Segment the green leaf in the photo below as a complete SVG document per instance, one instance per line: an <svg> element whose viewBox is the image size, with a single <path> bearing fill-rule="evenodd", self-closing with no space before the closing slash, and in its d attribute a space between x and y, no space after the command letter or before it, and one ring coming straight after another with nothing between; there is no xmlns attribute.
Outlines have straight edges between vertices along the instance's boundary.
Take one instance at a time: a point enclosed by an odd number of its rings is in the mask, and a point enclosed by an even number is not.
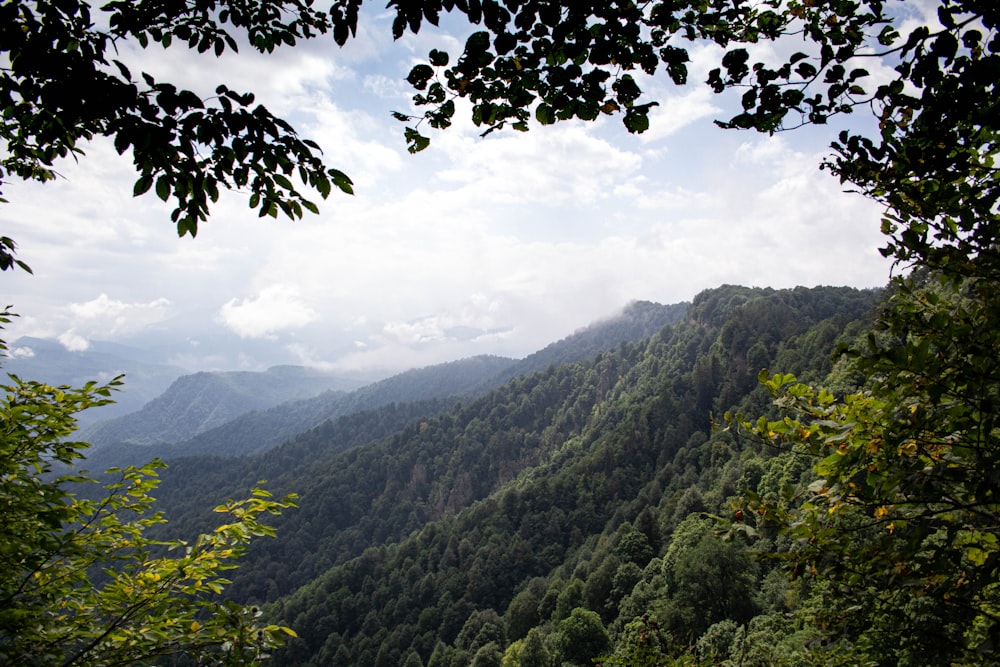
<svg viewBox="0 0 1000 667"><path fill-rule="evenodd" d="M138 196L143 194L151 188L153 183L153 179L151 174L144 174L134 183L133 196Z"/></svg>
<svg viewBox="0 0 1000 667"><path fill-rule="evenodd" d="M430 79L434 76L434 72L432 68L425 64L418 64L412 68L406 79L412 86L418 90L425 89Z"/></svg>
<svg viewBox="0 0 1000 667"><path fill-rule="evenodd" d="M171 183L169 177L166 175L161 175L156 179L155 190L156 194L162 201L166 202L170 196L171 188Z"/></svg>
<svg viewBox="0 0 1000 667"><path fill-rule="evenodd" d="M649 129L650 123L649 118L647 114L638 112L633 108L627 110L623 118L623 122L627 130L631 133L642 133Z"/></svg>
<svg viewBox="0 0 1000 667"><path fill-rule="evenodd" d="M405 138L408 145L408 150L412 155L427 148L430 142L429 138L423 136L413 128L407 127L404 133Z"/></svg>
<svg viewBox="0 0 1000 667"><path fill-rule="evenodd" d="M352 180L344 173L335 169L330 169L328 172L332 179L334 184L344 193L353 195L354 193Z"/></svg>
<svg viewBox="0 0 1000 667"><path fill-rule="evenodd" d="M432 66L437 67L443 67L448 65L449 59L449 53L435 49L431 49L429 56L429 61Z"/></svg>
<svg viewBox="0 0 1000 667"><path fill-rule="evenodd" d="M552 107L547 104L542 103L537 106L535 112L535 119L542 125L550 125L556 122L555 116Z"/></svg>
<svg viewBox="0 0 1000 667"><path fill-rule="evenodd" d="M331 189L331 184L329 179L323 175L319 175L315 177L313 184L321 196L325 199L329 196Z"/></svg>

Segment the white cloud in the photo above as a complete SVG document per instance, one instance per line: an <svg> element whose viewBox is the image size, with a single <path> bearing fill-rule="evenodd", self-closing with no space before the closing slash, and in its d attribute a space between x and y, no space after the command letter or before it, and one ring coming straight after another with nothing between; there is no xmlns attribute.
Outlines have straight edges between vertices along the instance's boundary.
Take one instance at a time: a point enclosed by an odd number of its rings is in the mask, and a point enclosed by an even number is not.
<svg viewBox="0 0 1000 667"><path fill-rule="evenodd" d="M112 298L103 293L93 299L66 304L58 301L56 307L45 317L32 316L23 318L13 329L20 335L32 335L40 337L54 337L69 351L83 351L89 348L91 340L110 340L133 334L165 320L170 314L170 300L163 298L155 298L146 302L138 301L128 302Z"/></svg>
<svg viewBox="0 0 1000 667"><path fill-rule="evenodd" d="M378 74L370 74L363 77L363 87L377 96L389 100L395 100L406 99L411 93L411 86L401 78L390 78L384 75Z"/></svg>
<svg viewBox="0 0 1000 667"><path fill-rule="evenodd" d="M85 338L70 330L58 336L58 340L68 351L75 352L80 352L88 350L90 346L90 342Z"/></svg>
<svg viewBox="0 0 1000 667"><path fill-rule="evenodd" d="M617 199L630 202L638 209L666 211L690 210L711 205L713 198L709 193L697 191L682 187L657 187L646 178L642 177L623 183L616 187L614 193Z"/></svg>
<svg viewBox="0 0 1000 667"><path fill-rule="evenodd" d="M302 300L296 287L291 285L280 284L266 287L254 298L237 299L233 298L221 307L219 315L223 323L242 338L257 338L273 336L276 332L299 328L317 320L319 315Z"/></svg>
<svg viewBox="0 0 1000 667"><path fill-rule="evenodd" d="M87 301L66 303L57 297L52 299L52 306L22 318L18 318L11 327L15 336L33 336L45 338L55 338L71 351L88 350L91 340L111 340L134 334L167 319L170 314L171 302L164 298L154 298L149 301L125 301L112 298L103 293ZM17 299L18 303L25 304L31 301ZM30 353L30 348L24 348L24 354Z"/></svg>
<svg viewBox="0 0 1000 667"><path fill-rule="evenodd" d="M358 192L374 192L376 187L387 174L400 170L404 165L401 154L405 152L400 134L385 131L385 123L362 111L342 109L330 98L317 95L304 100L298 111L308 119L300 130L325 149L331 165L349 174Z"/></svg>
<svg viewBox="0 0 1000 667"><path fill-rule="evenodd" d="M477 201L487 201L491 203L543 203L549 206L577 206L586 205L609 196L615 185L635 174L642 167L642 157L636 153L617 147L595 135L593 127L570 122L551 128L524 134L510 133L483 139L477 137L454 135L435 137L435 148L444 152L448 159L448 166L438 171L437 178L446 184L455 184L471 190Z"/></svg>
<svg viewBox="0 0 1000 667"><path fill-rule="evenodd" d="M388 323L382 328L382 341L408 345L421 344L440 340L445 336L437 317L429 317L416 322L396 322Z"/></svg>
<svg viewBox="0 0 1000 667"><path fill-rule="evenodd" d="M167 298L158 298L146 303L127 303L110 297L103 293L87 302L69 304L68 309L77 328L85 327L91 331L100 332L113 336L117 334L131 333L166 317L170 302Z"/></svg>
<svg viewBox="0 0 1000 667"><path fill-rule="evenodd" d="M502 313L503 307L500 296L489 297L481 292L476 292L466 301L455 308L445 310L437 314L408 321L393 321L385 323L374 337L379 344L424 345L430 343L459 340L473 341L484 338L494 338L498 334L494 330L498 323L495 316Z"/></svg>
<svg viewBox="0 0 1000 667"><path fill-rule="evenodd" d="M650 111L650 128L639 137L645 144L661 140L674 134L696 122L708 117L716 118L722 109L714 102L715 94L704 85L688 90L681 94L668 95L658 100L660 105Z"/></svg>
<svg viewBox="0 0 1000 667"><path fill-rule="evenodd" d="M271 111L281 114L294 112L299 98L309 95L311 90L327 90L333 82L353 78L355 74L351 68L342 64L344 58L330 57L330 45L316 41L295 49L280 48L271 54L261 54L244 42L237 54L228 51L218 58L182 47L172 48L166 52L158 47L143 49L133 42L120 44L118 58L125 62L136 79L143 72L149 73L158 81L169 81L191 90L206 99L215 95L216 88L223 83L231 90L241 93L251 91L255 94L255 102L264 104Z"/></svg>

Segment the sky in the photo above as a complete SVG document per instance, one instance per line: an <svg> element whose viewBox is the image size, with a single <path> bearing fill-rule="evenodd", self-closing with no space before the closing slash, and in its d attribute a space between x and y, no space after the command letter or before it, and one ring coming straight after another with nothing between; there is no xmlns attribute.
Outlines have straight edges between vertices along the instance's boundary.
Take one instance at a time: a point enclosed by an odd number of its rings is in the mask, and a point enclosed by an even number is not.
<svg viewBox="0 0 1000 667"><path fill-rule="evenodd" d="M648 133L629 135L616 117L480 136L465 114L446 132L431 131L431 147L415 156L407 153L401 124L389 112L412 110L406 73L434 47L458 53L467 29L456 22L391 41L391 14L375 10L363 12L357 38L341 49L325 38L263 56L248 49L218 59L186 50L126 47L120 55L133 72L146 71L206 94L221 83L246 91L322 146L328 164L354 179L355 196L335 193L302 221L259 219L240 192L223 196L195 239L177 237L166 206L151 194L133 199L134 167L103 139L89 144L84 158L59 164L60 179L48 184L6 182L0 224L34 272L2 274L4 298L20 316L8 327L7 340L28 336L56 339L70 350L85 350L98 340L159 349L165 360L191 370L260 370L282 362L353 371L390 372L481 354L522 357L640 299L675 304L721 284L780 287L827 285L883 286L892 266L879 255L881 206L850 193L819 165L842 122L769 136L717 129L712 120L726 117L736 98L715 95L702 83L719 56L710 46L693 46L689 86L670 87L664 76L644 83L650 98L659 101Z"/></svg>

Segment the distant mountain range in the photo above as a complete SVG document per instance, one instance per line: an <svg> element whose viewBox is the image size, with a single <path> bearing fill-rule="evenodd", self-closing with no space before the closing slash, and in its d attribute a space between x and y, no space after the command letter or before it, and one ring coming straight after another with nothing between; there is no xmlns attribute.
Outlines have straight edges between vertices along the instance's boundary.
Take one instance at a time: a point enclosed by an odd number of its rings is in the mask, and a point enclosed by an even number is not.
<svg viewBox="0 0 1000 667"><path fill-rule="evenodd" d="M279 367L263 373L238 372L199 373L178 378L166 391L135 412L87 427L81 438L95 445L88 460L93 469L141 463L153 456L169 459L190 455L238 456L265 450L330 420L392 404L424 401L428 409L441 409L457 400L478 397L516 377L591 357L596 353L645 338L683 318L689 304L663 305L639 300L626 306L622 312L582 329L521 360L484 355L410 371L347 392L351 381L296 367Z"/></svg>
<svg viewBox="0 0 1000 667"><path fill-rule="evenodd" d="M228 372L202 372L179 377L160 395L147 403L138 411L95 424L82 433L81 438L96 445L118 443L149 445L186 440L224 424L250 411L264 409L292 400L309 398L326 391L336 395L358 388L360 381L298 366L278 366L263 372L236 371Z"/></svg>
<svg viewBox="0 0 1000 667"><path fill-rule="evenodd" d="M2 371L28 379L59 385L81 386L89 381L106 382L121 374L126 376L126 390L115 395L116 403L88 410L79 415L81 427L138 410L149 401L163 393L175 380L186 372L183 368L163 362L158 357L142 349L105 342L95 342L85 351L71 351L57 341L32 337L21 337L10 345L11 356L2 360Z"/></svg>

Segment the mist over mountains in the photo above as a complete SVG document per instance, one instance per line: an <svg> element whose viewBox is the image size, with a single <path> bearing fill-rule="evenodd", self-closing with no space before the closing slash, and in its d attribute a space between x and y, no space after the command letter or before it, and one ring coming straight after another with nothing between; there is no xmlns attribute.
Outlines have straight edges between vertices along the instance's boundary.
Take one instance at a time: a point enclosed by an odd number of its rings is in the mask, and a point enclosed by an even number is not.
<svg viewBox="0 0 1000 667"><path fill-rule="evenodd" d="M178 377L165 392L135 412L87 426L80 437L94 445L89 460L94 469L140 463L154 455L169 458L197 454L236 456L262 451L331 419L395 403L466 398L481 395L516 377L559 364L582 359L625 342L639 340L684 317L688 303L665 306L648 302L633 302L620 313L582 329L520 360L491 356L475 357L405 372L359 388L360 381L298 367L277 367L262 373L244 372L200 373Z"/></svg>

